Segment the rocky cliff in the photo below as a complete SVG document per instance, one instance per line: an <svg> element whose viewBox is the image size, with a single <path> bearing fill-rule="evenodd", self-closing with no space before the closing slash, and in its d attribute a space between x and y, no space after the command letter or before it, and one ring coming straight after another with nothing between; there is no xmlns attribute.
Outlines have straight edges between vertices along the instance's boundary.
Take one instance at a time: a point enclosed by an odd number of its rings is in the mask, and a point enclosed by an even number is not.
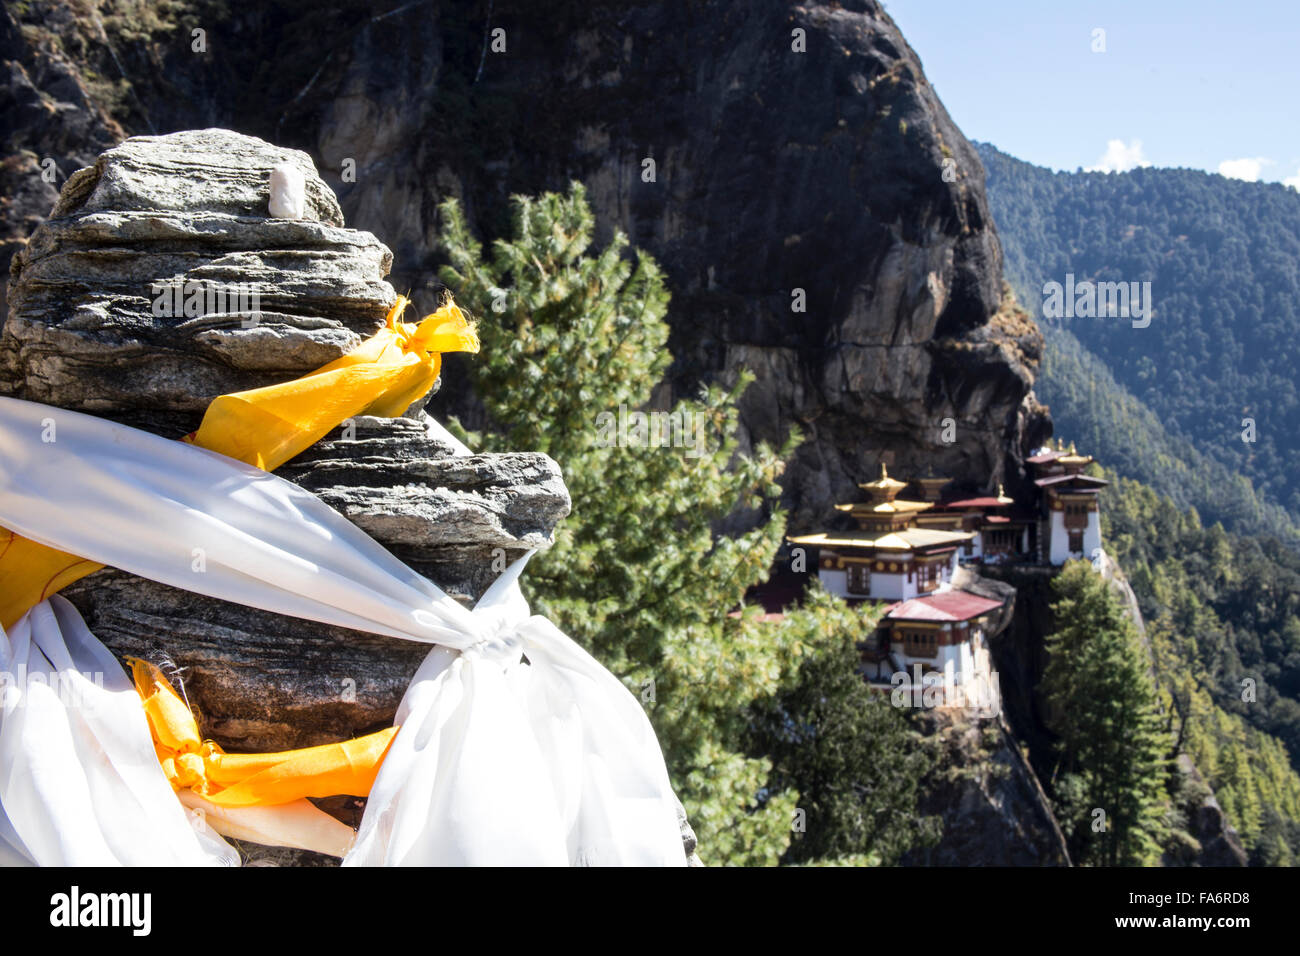
<svg viewBox="0 0 1300 956"><path fill-rule="evenodd" d="M1000 246L986 204L981 163L930 88L918 59L879 4L710 1L686 3L478 3L221 5L140 3L99 13L35 1L2 15L0 45L12 75L3 141L10 176L23 185L9 211L11 237L40 215L52 192L34 174L48 158L64 177L119 135L220 124L301 149L315 157L351 222L385 236L398 255L394 283L429 304L438 260L436 204L447 195L460 196L479 230L501 229L507 191L533 192L583 179L603 229L621 228L665 266L673 289L673 382L678 392L749 369L758 377L745 399L743 425L749 440L778 440L796 425L806 437L785 479L796 528L816 521L884 459L903 474L931 466L984 487L1020 484L1022 454L1051 428L1030 392L1041 346L1036 328L1004 305ZM474 415L453 367L437 407Z"/></svg>
<svg viewBox="0 0 1300 956"><path fill-rule="evenodd" d="M954 709L920 712L915 720L936 763L924 782L920 812L939 815L943 821L943 837L936 847L910 853L904 862L910 865L1070 866L1067 844L1036 776L1003 716L981 720Z"/></svg>

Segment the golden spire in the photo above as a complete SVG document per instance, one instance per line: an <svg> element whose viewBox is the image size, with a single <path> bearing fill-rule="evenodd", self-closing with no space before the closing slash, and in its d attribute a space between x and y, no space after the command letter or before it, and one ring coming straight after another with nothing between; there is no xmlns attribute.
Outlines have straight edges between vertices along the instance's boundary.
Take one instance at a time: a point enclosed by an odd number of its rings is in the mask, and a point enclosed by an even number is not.
<svg viewBox="0 0 1300 956"><path fill-rule="evenodd" d="M881 477L876 481L858 485L864 490L872 494L872 498L890 500L906 487L908 483L889 478L886 465L882 460L881 465Z"/></svg>
<svg viewBox="0 0 1300 956"><path fill-rule="evenodd" d="M1070 444L1069 451L1071 455L1076 455L1077 453L1074 440Z"/></svg>

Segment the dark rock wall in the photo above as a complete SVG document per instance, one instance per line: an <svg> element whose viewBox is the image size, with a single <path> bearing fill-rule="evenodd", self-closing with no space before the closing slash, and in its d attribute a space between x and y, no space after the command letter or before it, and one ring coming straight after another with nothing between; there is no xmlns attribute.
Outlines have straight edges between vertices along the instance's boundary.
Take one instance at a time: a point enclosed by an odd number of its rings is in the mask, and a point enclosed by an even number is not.
<svg viewBox="0 0 1300 956"><path fill-rule="evenodd" d="M983 167L925 79L920 62L878 3L749 2L529 4L485 3L225 5L194 3L131 21L47 12L54 4L31 2L19 25L6 13L0 41L43 105L16 114L3 147L10 156L53 156L65 175L86 159L84 142L113 140L118 126L135 133L223 125L308 151L339 196L350 224L378 234L395 253L393 285L429 305L436 282L438 201L458 195L481 230L505 228L507 193L562 188L571 177L585 182L603 230L621 228L665 266L675 296L670 315L676 394L749 368L758 378L745 399L743 424L748 439L778 441L795 425L807 437L785 479L795 530L813 525L887 459L901 475L931 466L990 490L1001 479L1015 493L1024 452L1051 428L1030 392L1041 344L1034 326L1002 307L1001 252L985 199ZM434 409L475 414L453 361ZM492 52L490 29L504 29L505 52ZM44 188L26 202L26 221L48 196ZM50 113L83 115L77 126L47 118ZM655 182L643 182L644 160L655 161ZM194 52L194 29L202 29L207 52ZM103 109L86 108L106 85ZM800 288L806 311L791 311ZM948 418L956 440L943 441Z"/></svg>
<svg viewBox="0 0 1300 956"><path fill-rule="evenodd" d="M904 862L910 865L1069 866L1070 862L1066 843L1039 782L1003 718L976 719L951 710L919 713L916 718L937 761L925 782L920 812L942 816L944 829L940 843L934 848L911 852Z"/></svg>

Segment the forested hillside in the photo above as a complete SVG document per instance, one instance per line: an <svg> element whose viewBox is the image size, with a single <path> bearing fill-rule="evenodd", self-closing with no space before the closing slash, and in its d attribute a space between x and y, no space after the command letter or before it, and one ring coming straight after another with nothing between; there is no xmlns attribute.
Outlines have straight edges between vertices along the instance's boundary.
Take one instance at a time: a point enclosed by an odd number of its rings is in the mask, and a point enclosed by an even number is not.
<svg viewBox="0 0 1300 956"><path fill-rule="evenodd" d="M1158 681L1168 702L1175 733L1211 785L1256 863L1292 865L1300 859L1300 691L1300 556L1271 538L1244 536L1225 531L1219 524L1204 528L1195 511L1186 511L1137 482L1106 472L1111 482L1103 512L1103 535L1107 546L1127 572L1145 618L1154 653Z"/></svg>
<svg viewBox="0 0 1300 956"><path fill-rule="evenodd" d="M1294 864L1300 857L1300 713L1300 445L1294 372L1300 346L1300 196L1282 187L1238 182L1194 171L1144 169L1125 174L1053 173L980 145L1010 283L1044 332L1045 354L1036 392L1051 409L1056 433L1098 457L1111 481L1103 509L1103 541L1128 574L1145 618L1158 682L1174 735L1209 782L1256 864ZM1074 280L1152 282L1153 319L1145 329L1124 318L1044 318L1044 283ZM1255 419L1255 443L1242 442L1244 418Z"/></svg>
<svg viewBox="0 0 1300 956"><path fill-rule="evenodd" d="M1102 434L1119 424L1118 447L1098 448L1104 459L1130 458L1123 470L1238 531L1260 530L1261 523L1282 534L1277 517L1261 515L1235 473L1248 477L1259 497L1300 514L1300 398L1294 378L1300 354L1300 193L1280 185L1242 182L1191 170L1141 169L1121 174L1052 172L1014 159L983 143L978 149L988 173L990 202L1003 244L1007 277L1051 337L1054 325L1067 331L1108 368L1110 375L1153 413L1154 421L1115 396L1098 399L1111 385L1098 380L1086 403L1068 391L1096 376L1094 369L1068 369L1088 359L1074 356L1067 337L1053 336L1054 354L1064 368L1047 372L1039 386L1062 434ZM1065 281L1071 273L1076 281L1150 282L1154 317L1145 329L1124 318L1042 319L1043 284ZM1191 482L1160 482L1174 453L1195 476ZM1244 419L1254 420L1254 442L1243 441ZM1228 470L1209 468L1206 458Z"/></svg>
<svg viewBox="0 0 1300 956"><path fill-rule="evenodd" d="M1071 438L1119 474L1140 479L1144 485L1165 496L1182 509L1195 508L1209 523L1220 522L1242 534L1271 534L1294 545L1300 545L1300 526L1286 509L1260 495L1248 478L1198 450L1195 441L1167 429L1160 417L1117 382L1107 365L1084 347L1070 331L1040 321L1045 340L1043 370L1035 392L1051 408L1056 433Z"/></svg>

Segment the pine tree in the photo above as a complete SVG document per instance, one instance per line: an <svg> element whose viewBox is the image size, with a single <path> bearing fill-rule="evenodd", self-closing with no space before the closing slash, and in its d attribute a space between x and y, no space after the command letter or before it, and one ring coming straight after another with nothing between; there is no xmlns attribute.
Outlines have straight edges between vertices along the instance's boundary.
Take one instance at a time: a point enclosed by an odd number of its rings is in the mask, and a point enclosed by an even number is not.
<svg viewBox="0 0 1300 956"><path fill-rule="evenodd" d="M1058 737L1060 777L1054 784L1065 825L1073 831L1072 848L1078 861L1104 865L1140 865L1150 862L1159 849L1165 811L1166 748L1170 742L1164 732L1149 665L1133 625L1102 577L1085 562L1069 562L1053 583L1058 598L1051 608L1058 628L1047 640L1048 663L1044 676L1044 691L1051 712L1049 724Z"/></svg>
<svg viewBox="0 0 1300 956"><path fill-rule="evenodd" d="M819 628L825 636L808 638L808 642L831 643L833 648L804 663L797 682L771 699L755 705L749 737L754 749L774 760L773 785L799 792L800 824L782 862L807 863L834 859L863 861L875 865L896 865L909 848L936 844L941 830L941 820L916 815L920 780L930 771L933 760L918 744L918 737L885 695L872 692L857 673L858 655L853 636L873 627L878 612L851 609L820 591L809 596L802 615L787 619L786 626Z"/></svg>
<svg viewBox="0 0 1300 956"><path fill-rule="evenodd" d="M657 265L618 233L604 250L590 255L594 223L580 183L567 193L513 198L511 236L495 240L487 257L454 200L442 205L443 243L451 264L440 274L460 303L478 318L482 350L470 372L491 421L484 433L465 437L483 450L541 450L559 462L573 500L573 512L557 531L554 547L535 558L524 581L530 600L640 695L659 735L672 778L710 862L774 864L790 844L797 797L789 778L774 779L771 759L746 752L746 730L755 702L768 700L798 680L800 662L841 648L845 634L817 623L818 610L796 611L782 625L763 621L754 607L734 615L749 587L764 580L784 534L785 516L774 504L782 461L799 436L777 451L763 444L742 455L737 444L737 399L753 378L744 374L730 390L713 387L672 405L671 416L640 423L637 413L649 410L671 358L666 348L668 291ZM754 528L737 534L715 534L716 525L739 508L761 516Z"/></svg>

